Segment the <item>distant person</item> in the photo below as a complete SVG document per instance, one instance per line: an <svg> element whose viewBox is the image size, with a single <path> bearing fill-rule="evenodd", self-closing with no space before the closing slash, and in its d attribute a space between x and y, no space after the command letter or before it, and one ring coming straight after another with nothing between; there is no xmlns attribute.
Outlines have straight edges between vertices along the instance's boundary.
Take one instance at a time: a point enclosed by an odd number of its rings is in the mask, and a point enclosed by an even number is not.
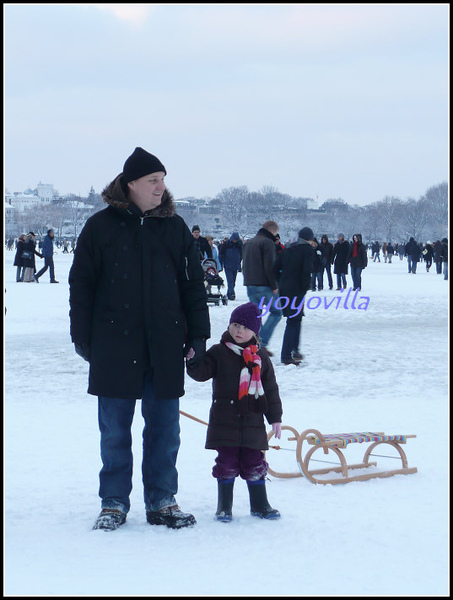
<svg viewBox="0 0 453 600"><path fill-rule="evenodd" d="M432 265L434 251L433 253L433 246L431 242L427 241L422 251L423 259L425 262L426 266L426 270L428 273Z"/></svg>
<svg viewBox="0 0 453 600"><path fill-rule="evenodd" d="M378 241L376 241L372 244L372 248L373 262L376 262L376 259L379 263L380 261L380 245Z"/></svg>
<svg viewBox="0 0 453 600"><path fill-rule="evenodd" d="M46 236L44 238L42 248L42 254L45 262L43 267L34 277L36 282L39 283L39 279L49 268L50 279L50 283L60 283L55 278L54 262L53 258L54 250L53 246L54 240L54 229L49 229Z"/></svg>
<svg viewBox="0 0 453 600"><path fill-rule="evenodd" d="M303 312L303 307L302 303L307 292L311 286L311 275L315 258L315 246L313 230L307 226L299 230L298 241L288 246L277 257L274 267L275 276L278 282L280 297L286 297L291 300L282 311L287 320L281 350L281 362L286 365L299 365L303 358L300 349L300 342Z"/></svg>
<svg viewBox="0 0 453 600"><path fill-rule="evenodd" d="M420 260L421 256L421 249L419 245L414 238L411 238L412 242L410 241L406 247L406 251L408 258L408 262L411 266L411 270L409 272L416 275L417 265Z"/></svg>
<svg viewBox="0 0 453 600"><path fill-rule="evenodd" d="M441 254L443 263L443 270L444 280L448 280L448 238L444 237L441 242L442 248Z"/></svg>
<svg viewBox="0 0 453 600"><path fill-rule="evenodd" d="M354 234L352 243L349 248L348 257L348 262L351 268L351 274L353 281L353 290L361 290L362 286L362 271L367 267L368 261L366 246L362 243L362 234Z"/></svg>
<svg viewBox="0 0 453 600"><path fill-rule="evenodd" d="M315 251L314 256L312 269L312 273L311 290L315 292L317 288L319 291L323 290L323 276L322 253L319 244L316 238L313 238L310 242Z"/></svg>
<svg viewBox="0 0 453 600"><path fill-rule="evenodd" d="M337 290L346 289L347 283L346 275L348 274L348 263L349 243L345 239L344 234L340 233L337 238L337 241L334 247L333 255L334 263L334 273L337 277Z"/></svg>
<svg viewBox="0 0 453 600"><path fill-rule="evenodd" d="M411 274L412 272L412 253L413 245L416 244L413 237L410 237L409 241L406 243L405 248L405 255L407 258L408 269L408 273Z"/></svg>
<svg viewBox="0 0 453 600"><path fill-rule="evenodd" d="M273 269L277 255L275 242L279 227L275 221L269 220L264 223L255 236L246 242L243 249L243 276L249 300L259 306L263 304L270 305L269 315L260 332L261 346L267 348L274 329L282 317L282 311L274 307L278 292L277 285Z"/></svg>
<svg viewBox="0 0 453 600"><path fill-rule="evenodd" d="M388 263L391 264L392 262L392 258L394 254L395 251L393 246L391 242L390 241L387 245L387 249Z"/></svg>
<svg viewBox="0 0 453 600"><path fill-rule="evenodd" d="M321 243L319 244L319 248L322 253L321 262L323 270L322 281L322 285L323 287L323 282L324 270L327 274L329 289L332 290L333 288L333 282L332 278L331 267L333 263L333 244L329 242L328 237L325 233L321 239Z"/></svg>
<svg viewBox="0 0 453 600"><path fill-rule="evenodd" d="M242 265L242 259L243 245L238 232L233 232L228 240L222 243L219 250L219 258L221 265L224 270L227 281L227 296L229 300L235 300L236 296L235 289L237 273L241 271Z"/></svg>
<svg viewBox="0 0 453 600"><path fill-rule="evenodd" d="M442 266L443 262L442 253L442 244L440 240L436 240L433 247L433 259L436 266L436 273L438 274L442 274Z"/></svg>
<svg viewBox="0 0 453 600"><path fill-rule="evenodd" d="M216 264L216 269L218 272L221 271L221 266L219 258L219 251L217 246L212 235L205 235L206 239L211 247L212 257Z"/></svg>
<svg viewBox="0 0 453 600"><path fill-rule="evenodd" d="M201 235L200 227L198 225L194 225L192 229L192 235L194 239L194 244L198 255L201 262L206 258L213 258L212 249L207 239Z"/></svg>
<svg viewBox="0 0 453 600"><path fill-rule="evenodd" d="M36 263L35 256L43 258L42 254L36 250L35 233L31 231L26 236L24 245L21 256L22 264L24 268L24 272L23 279L24 282L35 282L34 275L36 271Z"/></svg>
<svg viewBox="0 0 453 600"><path fill-rule="evenodd" d="M249 493L251 515L266 519L276 519L280 517L279 511L271 507L268 501L265 484L268 468L264 453L268 448L264 416L271 426L277 438L281 437L282 404L272 363L267 352L259 347L259 332L261 325L260 310L254 302L248 302L238 307L231 313L228 329L222 334L221 341L210 348L202 360L195 365L188 362L187 373L197 381L213 380L213 391L207 435L206 448L216 450L217 455L212 473L217 480L218 496L216 519L222 522L232 521L233 490L235 479L239 476L246 481Z"/></svg>
<svg viewBox="0 0 453 600"><path fill-rule="evenodd" d="M277 253L278 255L285 247L281 241L280 235L278 232L275 237L276 237L276 241L275 241Z"/></svg>
<svg viewBox="0 0 453 600"><path fill-rule="evenodd" d="M25 244L26 234L21 234L18 239L16 245L16 252L13 265L17 267L16 274L16 282L23 282L24 274L25 269L23 265L22 254Z"/></svg>

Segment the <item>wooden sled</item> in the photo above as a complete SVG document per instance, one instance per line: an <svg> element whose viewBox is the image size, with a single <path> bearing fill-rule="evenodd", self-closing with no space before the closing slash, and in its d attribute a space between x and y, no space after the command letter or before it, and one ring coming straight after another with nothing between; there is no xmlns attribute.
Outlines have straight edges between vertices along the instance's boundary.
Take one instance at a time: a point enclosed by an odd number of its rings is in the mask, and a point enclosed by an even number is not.
<svg viewBox="0 0 453 600"><path fill-rule="evenodd" d="M287 478L304 477L313 483L326 484L336 484L367 480L375 478L384 478L399 474L412 474L418 472L416 467L409 468L406 455L401 445L406 443L407 438L415 438L415 435L387 435L381 432L372 432L324 435L316 429L307 429L300 434L292 427L283 425L281 429L289 431L294 435L287 440L296 442L296 456L299 472L285 473L278 472L269 467L269 474L279 478ZM343 452L349 445L357 443L370 443L363 456L362 462L348 465ZM334 454L339 461L336 466L319 469L310 469L310 461L317 462L312 456L320 449L324 455ZM377 462L370 462L370 456L379 456L385 458L396 458L401 460L401 468L389 470L376 470L372 467L377 467ZM379 446L385 445L397 451L397 456L376 455L372 452ZM367 473L350 474L350 471L355 471L360 469L368 469ZM268 442L275 435L271 430L268 435ZM280 446L269 446L270 449L281 450ZM328 477L328 473L333 475Z"/></svg>

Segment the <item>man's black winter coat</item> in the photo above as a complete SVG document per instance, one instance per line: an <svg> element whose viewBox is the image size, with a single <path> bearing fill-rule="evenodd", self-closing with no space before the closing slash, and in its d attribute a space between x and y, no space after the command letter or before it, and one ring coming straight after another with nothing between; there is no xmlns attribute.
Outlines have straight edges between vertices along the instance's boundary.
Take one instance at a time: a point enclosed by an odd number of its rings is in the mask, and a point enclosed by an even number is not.
<svg viewBox="0 0 453 600"><path fill-rule="evenodd" d="M103 191L103 198L110 205L88 219L79 237L69 275L71 336L74 344L89 344L90 369L88 393L99 396L135 399L142 397L144 372L152 366L154 373L154 390L157 398L176 398L184 395L184 343L198 337L210 338L210 328L202 268L196 254L192 235L181 217L176 215L171 195L166 190L160 206L144 215L132 204L128 203L119 176Z"/></svg>

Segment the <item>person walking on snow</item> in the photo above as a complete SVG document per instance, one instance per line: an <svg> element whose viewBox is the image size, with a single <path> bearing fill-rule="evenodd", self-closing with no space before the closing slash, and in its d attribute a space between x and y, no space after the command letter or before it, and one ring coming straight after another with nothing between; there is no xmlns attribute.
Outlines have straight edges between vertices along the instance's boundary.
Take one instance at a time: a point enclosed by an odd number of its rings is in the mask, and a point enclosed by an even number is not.
<svg viewBox="0 0 453 600"><path fill-rule="evenodd" d="M50 283L60 283L55 279L54 264L53 256L54 252L53 246L54 238L54 229L49 229L46 236L44 237L42 249L42 255L44 258L45 263L42 269L34 275L35 282L39 283L39 279L49 268L50 279Z"/></svg>
<svg viewBox="0 0 453 600"><path fill-rule="evenodd" d="M283 309L283 315L287 317L281 352L281 362L286 365L299 365L303 358L299 348L301 335L302 319L304 315L302 303L307 292L311 287L311 276L316 255L315 250L316 245L312 228L304 227L299 231L298 242L288 246L278 256L274 268L274 273L278 283L280 296L290 298L290 304ZM300 307L299 313L294 307Z"/></svg>
<svg viewBox="0 0 453 600"><path fill-rule="evenodd" d="M274 307L278 291L273 269L277 254L275 242L279 227L275 221L270 220L265 222L254 237L245 243L243 249L243 260L242 264L244 284L246 287L249 300L260 306L264 303L270 306L269 315L261 330L261 347L266 349L274 330L282 317L282 311Z"/></svg>
<svg viewBox="0 0 453 600"><path fill-rule="evenodd" d="M225 271L227 282L227 295L229 300L235 300L235 289L237 273L241 270L243 244L239 236L239 232L233 232L228 240L222 243L219 250L219 259L222 267Z"/></svg>
<svg viewBox="0 0 453 600"><path fill-rule="evenodd" d="M213 394L205 448L218 451L212 473L217 480L218 496L216 519L223 522L232 521L233 490L235 479L239 476L246 481L249 493L251 515L266 519L279 519L279 511L271 507L268 501L265 484L268 466L263 453L268 447L264 415L278 440L281 436L282 405L273 367L267 352L260 348L259 335L261 324L260 310L255 303L249 302L238 307L231 313L228 329L223 334L220 342L209 349L203 359L197 363L187 362L187 372L194 380L202 382L213 378Z"/></svg>

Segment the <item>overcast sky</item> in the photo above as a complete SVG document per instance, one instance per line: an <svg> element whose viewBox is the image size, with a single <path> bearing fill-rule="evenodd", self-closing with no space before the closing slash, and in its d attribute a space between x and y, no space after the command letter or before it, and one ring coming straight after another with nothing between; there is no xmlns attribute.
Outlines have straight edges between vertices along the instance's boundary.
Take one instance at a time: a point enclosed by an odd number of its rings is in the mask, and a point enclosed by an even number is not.
<svg viewBox="0 0 453 600"><path fill-rule="evenodd" d="M448 180L449 54L449 4L67 4L5 4L4 9L4 185L11 192L34 188L39 182L52 183L59 192L87 195L92 185L98 193L121 171L125 160L138 145L158 156L167 169L167 185L175 197L212 197L225 188L244 185L255 192L268 185L292 196L313 197L320 204L330 198L341 198L348 203L363 205L391 196L418 199L432 186Z"/></svg>

